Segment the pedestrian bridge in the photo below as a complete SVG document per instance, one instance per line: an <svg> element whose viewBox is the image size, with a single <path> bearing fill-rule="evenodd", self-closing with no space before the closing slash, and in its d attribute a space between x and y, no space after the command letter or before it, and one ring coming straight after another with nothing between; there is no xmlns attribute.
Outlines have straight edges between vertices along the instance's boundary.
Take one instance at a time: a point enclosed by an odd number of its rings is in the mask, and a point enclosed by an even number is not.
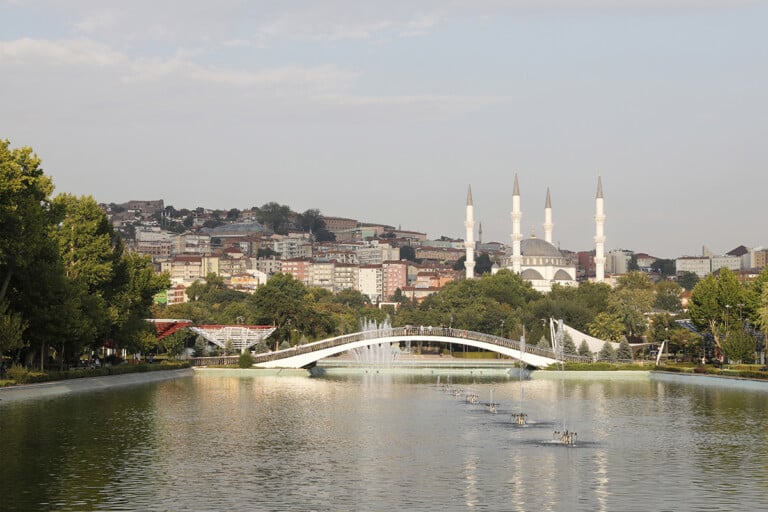
<svg viewBox="0 0 768 512"><path fill-rule="evenodd" d="M262 368L311 368L320 360L357 348L381 344L398 344L405 341L439 343L469 346L497 353L521 361L529 367L542 368L560 361L553 350L527 345L522 342L477 332L452 328L414 327L400 327L378 329L350 334L301 345L282 350L254 355L254 366ZM219 364L229 362L220 358L193 358L192 365ZM591 359L577 356L565 355L564 359L582 362Z"/></svg>

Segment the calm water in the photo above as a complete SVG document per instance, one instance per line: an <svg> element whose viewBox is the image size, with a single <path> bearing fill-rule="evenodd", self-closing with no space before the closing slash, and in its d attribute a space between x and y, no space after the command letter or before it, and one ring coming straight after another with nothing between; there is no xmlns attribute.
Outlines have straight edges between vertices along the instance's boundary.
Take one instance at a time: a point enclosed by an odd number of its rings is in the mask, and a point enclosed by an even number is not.
<svg viewBox="0 0 768 512"><path fill-rule="evenodd" d="M0 510L442 510L603 510L607 511L768 510L768 392L663 382L647 378L560 379L556 374L532 380L462 380L461 385L478 393L482 402L489 400L491 389L500 409L495 415L439 389L433 377L354 375L321 378L216 376L207 373L177 380L101 392L0 404ZM553 444L552 431L563 426L578 432L576 447ZM521 403L530 425L522 428L511 423L510 413L520 411Z"/></svg>

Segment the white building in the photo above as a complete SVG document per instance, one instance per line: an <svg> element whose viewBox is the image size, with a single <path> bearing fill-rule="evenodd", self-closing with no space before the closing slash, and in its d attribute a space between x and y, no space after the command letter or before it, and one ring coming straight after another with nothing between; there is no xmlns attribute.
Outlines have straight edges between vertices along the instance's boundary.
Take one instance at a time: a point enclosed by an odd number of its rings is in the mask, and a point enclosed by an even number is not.
<svg viewBox="0 0 768 512"><path fill-rule="evenodd" d="M695 274L700 278L706 277L712 270L710 257L706 256L697 257L689 256L678 257L675 261L676 271L678 275L684 272L691 272Z"/></svg>
<svg viewBox="0 0 768 512"><path fill-rule="evenodd" d="M382 300L383 286L383 274L381 265L361 265L359 268L358 289L363 295L367 296L372 303L377 303Z"/></svg>

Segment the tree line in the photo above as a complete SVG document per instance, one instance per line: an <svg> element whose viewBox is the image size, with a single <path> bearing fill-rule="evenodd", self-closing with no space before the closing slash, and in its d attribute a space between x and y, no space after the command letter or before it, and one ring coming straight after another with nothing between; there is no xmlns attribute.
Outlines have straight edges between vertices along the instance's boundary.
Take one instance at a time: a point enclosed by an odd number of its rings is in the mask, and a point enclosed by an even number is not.
<svg viewBox="0 0 768 512"><path fill-rule="evenodd" d="M12 148L8 140L0 140L0 354L16 362L43 367L53 359L60 367L76 363L82 354L107 346L141 353L156 342L154 328L144 320L149 317L154 295L170 285L168 277L156 274L150 258L126 251L123 241L116 236L108 219L92 197L61 194L54 196L53 182L43 171L40 160L30 147Z"/></svg>

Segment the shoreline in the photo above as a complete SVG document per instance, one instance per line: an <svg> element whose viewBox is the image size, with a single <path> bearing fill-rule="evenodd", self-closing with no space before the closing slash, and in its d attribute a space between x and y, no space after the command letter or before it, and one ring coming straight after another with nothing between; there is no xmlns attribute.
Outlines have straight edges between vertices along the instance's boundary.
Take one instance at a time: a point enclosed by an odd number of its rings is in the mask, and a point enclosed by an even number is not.
<svg viewBox="0 0 768 512"><path fill-rule="evenodd" d="M0 388L0 406L5 403L23 400L52 397L74 393L106 389L111 389L126 386L170 380L193 375L193 370L189 368L149 372L145 372L82 378L19 385Z"/></svg>

